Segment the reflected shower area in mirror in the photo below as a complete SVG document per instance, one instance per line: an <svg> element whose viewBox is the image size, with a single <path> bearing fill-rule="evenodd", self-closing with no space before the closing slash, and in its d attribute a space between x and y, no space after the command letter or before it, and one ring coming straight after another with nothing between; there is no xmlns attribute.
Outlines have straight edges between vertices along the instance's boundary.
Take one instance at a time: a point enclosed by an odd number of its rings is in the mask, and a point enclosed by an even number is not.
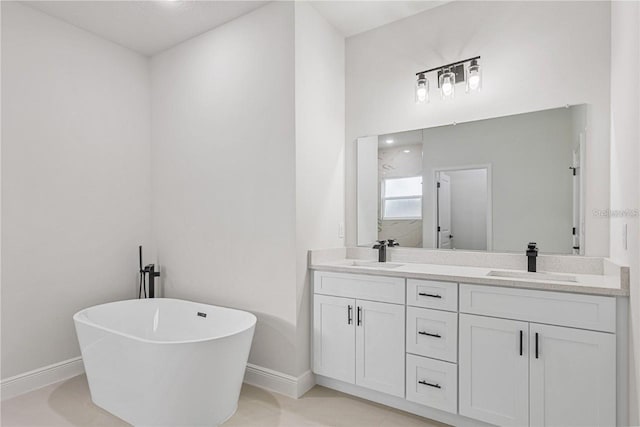
<svg viewBox="0 0 640 427"><path fill-rule="evenodd" d="M565 107L482 120L361 138L357 139L357 214L358 246L370 246L375 240L395 239L404 247L510 252L522 252L529 241L536 241L545 253L582 254L580 244L584 239L584 205L583 186L587 105Z"/></svg>

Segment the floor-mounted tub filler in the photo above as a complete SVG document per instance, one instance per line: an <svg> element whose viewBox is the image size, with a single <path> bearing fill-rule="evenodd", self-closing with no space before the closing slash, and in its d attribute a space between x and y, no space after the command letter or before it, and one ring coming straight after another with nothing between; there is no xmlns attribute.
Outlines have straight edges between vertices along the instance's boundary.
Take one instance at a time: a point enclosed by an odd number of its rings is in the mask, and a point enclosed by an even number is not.
<svg viewBox="0 0 640 427"><path fill-rule="evenodd" d="M257 318L253 314L237 310L174 299L140 299L116 302L90 307L77 313L73 316L93 402L111 413L136 426L218 426L235 413Z"/></svg>

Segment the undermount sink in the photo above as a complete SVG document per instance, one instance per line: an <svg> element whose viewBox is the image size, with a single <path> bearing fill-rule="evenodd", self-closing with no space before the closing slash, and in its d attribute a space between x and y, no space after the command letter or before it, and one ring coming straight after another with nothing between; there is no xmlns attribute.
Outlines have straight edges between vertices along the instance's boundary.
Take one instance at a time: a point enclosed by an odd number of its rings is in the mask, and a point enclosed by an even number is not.
<svg viewBox="0 0 640 427"><path fill-rule="evenodd" d="M378 268L391 269L399 267L404 264L386 262L370 261L366 261L354 260L346 264L352 266L365 267Z"/></svg>
<svg viewBox="0 0 640 427"><path fill-rule="evenodd" d="M557 281L574 282L578 282L575 276L568 275L539 272L508 271L492 270L486 275L488 276L509 278L522 279L545 280Z"/></svg>

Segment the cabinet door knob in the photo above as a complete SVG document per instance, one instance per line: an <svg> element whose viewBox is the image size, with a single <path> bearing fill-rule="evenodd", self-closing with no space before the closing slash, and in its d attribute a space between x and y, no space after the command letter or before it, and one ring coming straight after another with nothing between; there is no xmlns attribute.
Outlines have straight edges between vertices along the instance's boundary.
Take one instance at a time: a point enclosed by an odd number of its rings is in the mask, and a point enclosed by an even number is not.
<svg viewBox="0 0 640 427"><path fill-rule="evenodd" d="M439 389L442 387L438 384L435 384L427 382L423 380L421 380L417 383L424 385Z"/></svg>
<svg viewBox="0 0 640 427"><path fill-rule="evenodd" d="M417 294L420 296L424 296L434 298L442 298L442 296L438 294L421 293Z"/></svg>
<svg viewBox="0 0 640 427"><path fill-rule="evenodd" d="M441 338L441 335L432 333L429 333L425 331L418 331L418 334L423 335L429 336L437 338Z"/></svg>

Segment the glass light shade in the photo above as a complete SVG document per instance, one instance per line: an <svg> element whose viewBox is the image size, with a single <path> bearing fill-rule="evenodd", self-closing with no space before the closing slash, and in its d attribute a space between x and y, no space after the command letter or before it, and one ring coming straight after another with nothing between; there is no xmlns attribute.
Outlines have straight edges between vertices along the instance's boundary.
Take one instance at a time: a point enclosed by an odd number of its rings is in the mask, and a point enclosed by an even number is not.
<svg viewBox="0 0 640 427"><path fill-rule="evenodd" d="M455 95L455 74L449 69L445 69L443 73L439 76L439 83L441 94L443 99L453 98Z"/></svg>
<svg viewBox="0 0 640 427"><path fill-rule="evenodd" d="M416 82L415 91L415 103L419 104L429 103L429 83L424 74L419 74Z"/></svg>
<svg viewBox="0 0 640 427"><path fill-rule="evenodd" d="M475 91L480 91L482 86L482 76L480 66L477 62L477 60L473 60L469 66L467 70L466 77L466 92Z"/></svg>

